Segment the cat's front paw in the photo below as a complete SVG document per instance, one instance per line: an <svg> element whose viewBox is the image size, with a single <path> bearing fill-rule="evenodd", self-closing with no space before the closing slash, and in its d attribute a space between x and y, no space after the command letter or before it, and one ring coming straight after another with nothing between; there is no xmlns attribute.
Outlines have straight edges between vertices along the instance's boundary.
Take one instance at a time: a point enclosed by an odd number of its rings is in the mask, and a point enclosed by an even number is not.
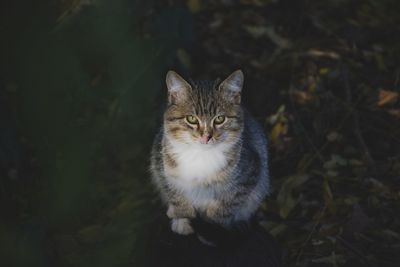
<svg viewBox="0 0 400 267"><path fill-rule="evenodd" d="M168 218L172 219L177 217L176 214L174 206L170 205L168 208L166 215L168 216Z"/></svg>
<svg viewBox="0 0 400 267"><path fill-rule="evenodd" d="M179 206L169 205L166 215L171 219L178 218L183 218L181 217L188 218L194 218L196 214L194 208L188 205L183 205Z"/></svg>
<svg viewBox="0 0 400 267"><path fill-rule="evenodd" d="M190 224L190 220L186 218L176 218L171 220L171 230L176 233L179 234L184 235L188 235L194 233L194 231Z"/></svg>

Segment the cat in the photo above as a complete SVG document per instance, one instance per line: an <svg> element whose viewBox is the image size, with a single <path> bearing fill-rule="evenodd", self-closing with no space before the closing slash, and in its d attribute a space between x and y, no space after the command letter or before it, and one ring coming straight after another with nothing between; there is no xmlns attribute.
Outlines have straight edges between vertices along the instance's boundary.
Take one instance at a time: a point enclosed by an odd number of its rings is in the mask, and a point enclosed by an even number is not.
<svg viewBox="0 0 400 267"><path fill-rule="evenodd" d="M151 154L151 160L150 169L153 181L167 207L167 215L171 220L171 230L182 235L187 235L194 232L190 222L194 218L199 217L208 222L228 228L236 222L245 222L249 221L263 200L269 193L270 187L267 150L267 140L260 125L241 104L241 94L244 78L242 70L237 70L222 82L186 81L174 71L169 71L166 76L166 83L168 90L168 100L161 129L155 138Z"/></svg>

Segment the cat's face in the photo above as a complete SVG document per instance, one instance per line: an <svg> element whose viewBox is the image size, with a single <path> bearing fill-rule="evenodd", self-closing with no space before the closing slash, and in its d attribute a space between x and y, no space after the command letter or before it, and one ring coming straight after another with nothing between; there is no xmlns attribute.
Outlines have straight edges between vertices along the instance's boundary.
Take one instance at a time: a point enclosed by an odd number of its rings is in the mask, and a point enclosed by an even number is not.
<svg viewBox="0 0 400 267"><path fill-rule="evenodd" d="M197 83L189 84L184 79L174 72L168 72L166 80L168 89L168 107L164 115L164 130L167 137L178 143L191 144L197 144L200 146L209 147L221 144L231 144L237 141L243 129L243 112L240 103L240 95L243 83L243 73L240 71L236 71L220 84L214 83Z"/></svg>

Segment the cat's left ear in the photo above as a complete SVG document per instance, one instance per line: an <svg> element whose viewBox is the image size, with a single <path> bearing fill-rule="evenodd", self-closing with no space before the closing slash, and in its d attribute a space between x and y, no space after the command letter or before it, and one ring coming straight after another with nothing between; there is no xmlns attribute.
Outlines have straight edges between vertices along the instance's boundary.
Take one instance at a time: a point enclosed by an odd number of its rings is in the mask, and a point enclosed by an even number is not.
<svg viewBox="0 0 400 267"><path fill-rule="evenodd" d="M220 84L219 89L229 101L233 101L236 104L240 104L241 98L241 93L243 85L244 77L243 72L240 70L236 70L227 78Z"/></svg>

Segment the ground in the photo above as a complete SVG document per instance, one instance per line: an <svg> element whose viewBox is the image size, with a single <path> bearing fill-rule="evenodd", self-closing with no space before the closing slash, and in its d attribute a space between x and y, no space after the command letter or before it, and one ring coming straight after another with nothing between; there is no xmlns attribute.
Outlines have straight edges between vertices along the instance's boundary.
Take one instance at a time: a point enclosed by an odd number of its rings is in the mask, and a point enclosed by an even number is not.
<svg viewBox="0 0 400 267"><path fill-rule="evenodd" d="M169 67L184 75L199 79L223 78L240 67L246 75L242 101L263 126L268 137L272 192L257 214L260 224L274 236L281 245L287 266L397 266L400 261L400 133L400 7L397 1L349 1L229 0L149 1L136 6L129 4L97 5L100 1L61 1L37 6L30 0L32 9L16 5L2 19L9 42L2 42L0 49L4 62L13 62L3 67L0 95L0 115L4 123L0 129L1 208L4 220L0 223L1 247L22 266L27 263L39 266L137 266L146 257L151 257L146 247L167 222L157 196L149 183L148 158L152 139L159 124L165 90L163 76ZM129 18L139 16L133 28Z"/></svg>

